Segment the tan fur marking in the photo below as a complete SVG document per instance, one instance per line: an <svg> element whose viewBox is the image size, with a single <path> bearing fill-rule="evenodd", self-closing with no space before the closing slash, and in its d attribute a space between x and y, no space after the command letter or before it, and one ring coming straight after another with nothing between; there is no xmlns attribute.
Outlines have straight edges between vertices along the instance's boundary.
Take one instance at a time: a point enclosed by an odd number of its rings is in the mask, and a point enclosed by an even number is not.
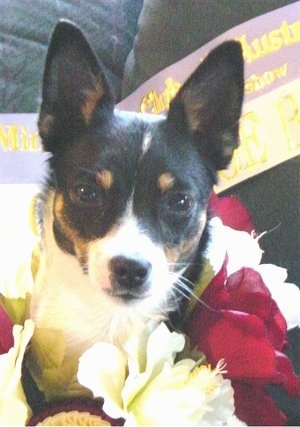
<svg viewBox="0 0 300 427"><path fill-rule="evenodd" d="M81 107L81 111L86 124L89 124L92 116L97 106L103 97L105 93L102 77L100 75L96 76L92 76L92 80L93 86L91 89L87 89L83 91L85 97L85 101Z"/></svg>
<svg viewBox="0 0 300 427"><path fill-rule="evenodd" d="M187 120L190 127L193 131L199 130L204 123L202 123L202 118L206 104L203 102L196 102L194 98L193 93L188 90L184 90L181 94L183 102L185 106Z"/></svg>
<svg viewBox="0 0 300 427"><path fill-rule="evenodd" d="M63 232L65 236L73 245L78 258L81 263L85 263L87 260L87 251L89 242L79 236L77 231L72 228L67 221L64 212L64 199L62 193L55 194L54 203L54 215L56 219L59 223L60 227Z"/></svg>
<svg viewBox="0 0 300 427"><path fill-rule="evenodd" d="M170 173L167 172L161 175L160 175L157 181L157 184L159 188L163 193L170 189L174 186L175 179L171 173Z"/></svg>
<svg viewBox="0 0 300 427"><path fill-rule="evenodd" d="M51 133L53 130L53 128L55 120L54 116L50 114L46 114L45 116L40 119L38 123L39 131L41 137L44 138L51 134Z"/></svg>
<svg viewBox="0 0 300 427"><path fill-rule="evenodd" d="M112 172L108 170L104 169L96 174L96 182L106 191L110 190L112 186L114 181L114 177Z"/></svg>

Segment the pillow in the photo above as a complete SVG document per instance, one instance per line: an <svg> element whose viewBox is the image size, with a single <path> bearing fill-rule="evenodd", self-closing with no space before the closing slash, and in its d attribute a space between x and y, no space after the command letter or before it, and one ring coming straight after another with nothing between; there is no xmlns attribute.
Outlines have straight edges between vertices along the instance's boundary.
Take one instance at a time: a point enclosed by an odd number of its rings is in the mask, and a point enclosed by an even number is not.
<svg viewBox="0 0 300 427"><path fill-rule="evenodd" d="M142 0L88 0L83 2L60 0L50 0L46 2L42 0L31 0L22 2L18 0L2 0L1 5L0 28L1 37L0 42L1 53L0 58L0 95L1 101L0 112L35 112L38 107L41 84L46 52L50 37L55 25L60 18L66 18L78 24L83 30L93 47L97 56L104 66L116 97L119 97L120 87L125 61L129 52L132 47L138 18L142 4Z"/></svg>

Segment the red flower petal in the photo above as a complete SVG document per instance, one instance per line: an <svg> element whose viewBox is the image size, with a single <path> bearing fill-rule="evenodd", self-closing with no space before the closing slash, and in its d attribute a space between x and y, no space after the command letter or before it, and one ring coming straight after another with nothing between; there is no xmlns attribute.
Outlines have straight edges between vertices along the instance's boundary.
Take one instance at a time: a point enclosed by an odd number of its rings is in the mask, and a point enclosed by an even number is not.
<svg viewBox="0 0 300 427"><path fill-rule="evenodd" d="M281 351L287 344L286 338L287 326L286 320L280 311L275 301L271 300L270 313L270 317L265 323L267 333L269 341L270 341L275 349Z"/></svg>
<svg viewBox="0 0 300 427"><path fill-rule="evenodd" d="M251 314L253 314L264 320L267 334L270 342L277 350L281 350L285 342L285 338L287 327L285 319L279 310L277 304L273 301L269 290L264 283L259 273L249 268L244 268L228 277L226 284L229 295L229 301L228 308L232 310L242 311Z"/></svg>
<svg viewBox="0 0 300 427"><path fill-rule="evenodd" d="M294 373L292 365L287 356L275 350L268 338L268 334L265 327L263 320L253 315L236 311L224 310L214 310L207 307L198 305L191 316L187 328L187 333L191 341L191 346L196 347L206 355L210 363L215 365L221 359L225 359L227 366L227 377L234 380L243 380L263 384L271 383L283 385L289 394L294 397L300 394L300 378Z"/></svg>
<svg viewBox="0 0 300 427"><path fill-rule="evenodd" d="M242 311L247 313L254 314L265 320L269 318L270 314L270 307L271 295L267 287L265 286L259 273L252 269L248 268L242 268L242 269L234 273L228 277L226 284L229 294L229 305L230 309L235 310Z"/></svg>
<svg viewBox="0 0 300 427"><path fill-rule="evenodd" d="M237 417L248 425L273 426L280 426L286 424L286 417L279 409L271 397L267 393L263 387L253 383L234 381L233 380L232 385L234 389L234 394L236 409L236 413Z"/></svg>
<svg viewBox="0 0 300 427"><path fill-rule="evenodd" d="M225 359L227 365L228 377L234 379L253 379L255 378L267 381L274 377L276 360L274 349L267 340L263 321L255 316L246 313L221 310L217 311L204 307L194 311L191 316L187 331L191 341L192 346L197 346L200 351L204 352L211 363L215 364L221 359Z"/></svg>
<svg viewBox="0 0 300 427"><path fill-rule="evenodd" d="M287 356L280 352L276 352L276 373L275 382L284 386L287 391L292 397L296 397L300 395L300 377L297 376L293 370L293 367L290 360Z"/></svg>
<svg viewBox="0 0 300 427"><path fill-rule="evenodd" d="M0 333L0 355L8 352L10 348L14 346L14 341L12 331L13 325L6 313L0 305L0 326L1 324Z"/></svg>
<svg viewBox="0 0 300 427"><path fill-rule="evenodd" d="M239 198L235 196L225 197L219 197L213 192L209 204L209 208L212 215L220 217L224 225L226 225L236 230L245 231L250 233L254 228L252 218L248 210L239 199Z"/></svg>
<svg viewBox="0 0 300 427"><path fill-rule="evenodd" d="M278 308L277 304L272 300L270 292L264 283L259 273L250 268L244 268L232 274L226 279L226 260L221 270L213 279L202 295L202 299L206 304L215 309L225 309L243 312L255 315L264 320L265 326L269 341L277 350L281 350L286 343L285 338L287 327L285 319Z"/></svg>

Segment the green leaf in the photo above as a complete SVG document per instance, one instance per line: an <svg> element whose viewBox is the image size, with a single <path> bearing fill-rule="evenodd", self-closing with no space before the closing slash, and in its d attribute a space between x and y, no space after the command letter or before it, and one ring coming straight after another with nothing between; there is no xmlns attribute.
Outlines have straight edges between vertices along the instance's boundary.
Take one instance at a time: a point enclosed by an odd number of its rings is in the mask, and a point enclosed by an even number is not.
<svg viewBox="0 0 300 427"><path fill-rule="evenodd" d="M65 356L66 345L64 336L62 332L58 330L43 328L36 328L33 337L31 341L31 351L34 352L35 358L37 364L46 368L50 368L57 367L61 366Z"/></svg>
<svg viewBox="0 0 300 427"><path fill-rule="evenodd" d="M26 294L26 298L6 298L4 295L0 294L0 303L13 323L14 324L18 324L23 325L26 318L26 314L31 295L30 294Z"/></svg>
<svg viewBox="0 0 300 427"><path fill-rule="evenodd" d="M64 335L61 331L52 329L40 328L36 328L33 336L31 342L30 350L27 356L26 365L38 387L44 394L47 401L58 398L65 398L75 396L91 396L91 392L78 384L77 375L78 365L79 361L78 357L71 357L66 354L66 343Z"/></svg>
<svg viewBox="0 0 300 427"><path fill-rule="evenodd" d="M205 260L202 272L195 286L193 292L195 296L199 299L215 275L213 268L208 259L205 259ZM197 299L192 297L189 302L186 313L185 318L187 320L195 307L198 301Z"/></svg>

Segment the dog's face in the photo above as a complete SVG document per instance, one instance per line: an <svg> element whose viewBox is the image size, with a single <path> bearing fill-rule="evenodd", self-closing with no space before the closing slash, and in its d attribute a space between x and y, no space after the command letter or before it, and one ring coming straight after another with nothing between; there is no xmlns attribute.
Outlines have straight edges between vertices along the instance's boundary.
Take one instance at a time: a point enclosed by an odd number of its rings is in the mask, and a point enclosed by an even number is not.
<svg viewBox="0 0 300 427"><path fill-rule="evenodd" d="M234 42L225 43L210 54L182 87L171 104L167 117L154 117L115 110L106 79L82 33L70 23L61 21L55 29L48 52L45 71L39 128L45 149L52 153L45 214L49 218L55 242L60 251L73 259L78 267L78 277L84 277L85 291L105 299L108 310L123 307L128 307L150 316L176 309L179 296L188 292L184 279L190 266L199 263L197 256L206 224L207 206L217 170L226 167L238 142L238 121L240 116L243 96L243 63L240 45ZM81 288L74 283L74 292Z"/></svg>

